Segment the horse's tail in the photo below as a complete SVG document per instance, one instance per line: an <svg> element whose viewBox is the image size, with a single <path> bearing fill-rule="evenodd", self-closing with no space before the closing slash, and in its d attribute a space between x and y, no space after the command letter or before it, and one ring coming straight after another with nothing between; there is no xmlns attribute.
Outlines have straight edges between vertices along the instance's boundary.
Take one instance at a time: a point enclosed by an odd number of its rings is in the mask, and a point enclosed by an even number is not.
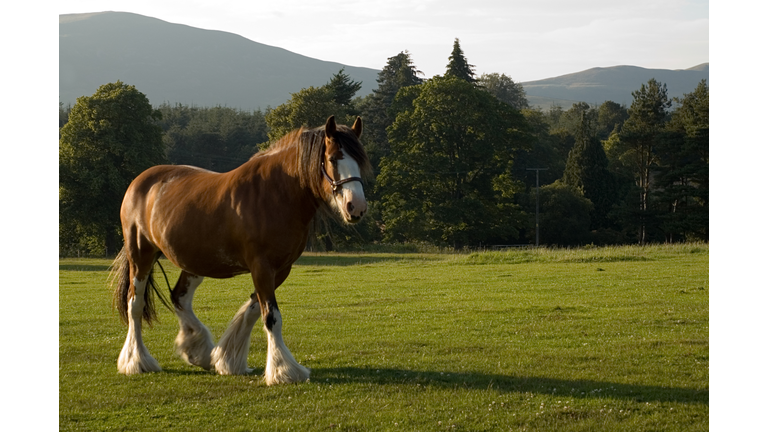
<svg viewBox="0 0 768 432"><path fill-rule="evenodd" d="M124 246L115 259L111 267L110 276L110 285L113 289L113 307L117 309L122 322L127 325L129 323L128 314L128 295L130 288L130 268L127 253ZM158 318L154 303L154 298L153 293L156 293L165 307L173 311L168 302L158 288L153 277L154 269L154 263L148 275L147 286L144 293L145 306L142 315L143 319L151 326Z"/></svg>

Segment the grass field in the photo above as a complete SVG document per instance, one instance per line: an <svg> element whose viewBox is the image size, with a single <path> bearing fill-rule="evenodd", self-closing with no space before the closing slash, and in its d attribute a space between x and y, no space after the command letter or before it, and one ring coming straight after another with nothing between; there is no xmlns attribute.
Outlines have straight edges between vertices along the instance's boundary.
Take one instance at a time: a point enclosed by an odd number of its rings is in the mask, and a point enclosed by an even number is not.
<svg viewBox="0 0 768 432"><path fill-rule="evenodd" d="M59 430L224 430L228 431L315 430L373 431L378 430L429 431L541 430L574 431L696 431L709 429L709 247L705 244L690 245L469 253L465 254L315 254L303 256L276 295L284 318L283 335L297 360L313 370L310 383L266 387L261 377L266 356L266 338L259 322L251 338L249 366L257 368L250 376L221 376L188 365L173 354L172 344L178 330L177 319L166 309L159 310L161 322L144 331L145 343L164 371L127 377L117 374L116 361L127 331L111 307L111 293L106 286L109 260L61 259L59 265ZM217 339L252 289L249 275L226 280L207 279L196 294L195 311ZM179 270L164 261L172 285Z"/></svg>

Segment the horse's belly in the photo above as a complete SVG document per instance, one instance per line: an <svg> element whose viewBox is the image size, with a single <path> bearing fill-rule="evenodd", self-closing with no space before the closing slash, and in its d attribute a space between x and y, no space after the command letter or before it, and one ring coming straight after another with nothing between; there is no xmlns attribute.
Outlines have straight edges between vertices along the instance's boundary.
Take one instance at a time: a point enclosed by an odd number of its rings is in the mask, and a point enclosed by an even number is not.
<svg viewBox="0 0 768 432"><path fill-rule="evenodd" d="M242 263L228 254L221 251L208 250L205 248L196 248L180 250L169 245L164 252L167 258L180 268L188 272L199 276L217 278L229 278L240 274L249 273L249 269Z"/></svg>

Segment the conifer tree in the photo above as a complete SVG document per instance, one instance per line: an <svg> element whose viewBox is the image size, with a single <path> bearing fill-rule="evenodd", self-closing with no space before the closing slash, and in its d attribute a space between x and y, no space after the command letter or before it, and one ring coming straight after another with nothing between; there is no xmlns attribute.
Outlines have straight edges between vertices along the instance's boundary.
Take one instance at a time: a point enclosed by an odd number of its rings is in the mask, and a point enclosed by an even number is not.
<svg viewBox="0 0 768 432"><path fill-rule="evenodd" d="M379 159L389 154L390 148L385 129L394 122L395 115L389 111L399 90L405 87L420 85L424 81L417 75L424 75L421 71L417 70L407 50L395 56L389 58L387 64L377 76L378 88L373 90L373 94L368 96L363 102L361 111L365 122L365 132L363 136L363 142L374 169L377 170Z"/></svg>
<svg viewBox="0 0 768 432"><path fill-rule="evenodd" d="M651 78L647 84L643 84L639 90L632 92L634 100L629 110L629 117L623 125L620 135L621 144L625 150L625 157L631 161L636 183L640 191L639 204L636 214L638 218L638 240L641 245L645 244L648 239L648 227L650 215L651 169L657 162L657 153L654 146L659 141L664 130L671 102L667 95L667 86Z"/></svg>
<svg viewBox="0 0 768 432"><path fill-rule="evenodd" d="M706 81L702 80L694 91L674 100L681 105L673 112L666 132L656 146L658 164L654 169L656 183L654 195L662 213L660 217L660 228L664 233L666 242L694 239L708 240L709 211L709 122L708 87Z"/></svg>
<svg viewBox="0 0 768 432"><path fill-rule="evenodd" d="M417 70L408 51L404 51L393 57L389 58L387 64L378 75L377 81L379 85L373 92L376 99L381 101L382 106L388 108L392 103L398 91L404 87L421 84L424 81L417 75L423 75L422 71Z"/></svg>
<svg viewBox="0 0 768 432"><path fill-rule="evenodd" d="M594 111L581 113L581 121L576 131L574 148L570 151L563 176L563 181L566 185L578 188L583 192L585 197L593 203L591 229L606 228L608 220L607 215L610 210L614 200L614 178L608 170L608 160L601 143L595 135Z"/></svg>
<svg viewBox="0 0 768 432"><path fill-rule="evenodd" d="M339 72L333 75L330 80L325 86L331 91L333 101L345 108L349 107L355 94L362 88L362 82L353 81L350 76L344 73L344 67Z"/></svg>
<svg viewBox="0 0 768 432"><path fill-rule="evenodd" d="M449 63L447 66L446 75L454 76L471 83L475 83L477 81L475 78L474 65L469 65L460 46L459 38L456 38L453 46L453 50L449 58Z"/></svg>

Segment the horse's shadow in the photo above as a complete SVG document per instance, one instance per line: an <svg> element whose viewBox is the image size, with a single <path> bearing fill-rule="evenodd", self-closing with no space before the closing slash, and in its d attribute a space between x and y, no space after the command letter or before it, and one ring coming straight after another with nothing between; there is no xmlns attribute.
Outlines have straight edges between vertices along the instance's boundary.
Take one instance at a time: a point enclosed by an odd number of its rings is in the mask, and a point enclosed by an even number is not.
<svg viewBox="0 0 768 432"><path fill-rule="evenodd" d="M526 377L468 373L420 371L387 368L383 369L343 367L341 368L312 368L310 382L317 385L335 385L353 383L361 383L379 385L408 385L456 389L491 390L502 393L527 393L555 395L580 399L612 398L640 402L654 402L696 404L709 404L709 389L698 389L617 383L604 381L559 379L540 377ZM209 375L213 372L197 369L172 369L164 369L164 373L192 376ZM259 377L264 373L264 368L256 368L246 376Z"/></svg>
<svg viewBox="0 0 768 432"><path fill-rule="evenodd" d="M320 384L362 383L383 385L408 384L456 389L463 388L477 390L492 390L504 393L533 393L585 399L592 398L610 398L630 400L637 402L671 402L691 404L709 404L709 389L695 389L618 383L602 381L560 379L540 377L525 377L469 373L417 371L398 369L378 369L346 367L342 368L313 368L311 381Z"/></svg>

